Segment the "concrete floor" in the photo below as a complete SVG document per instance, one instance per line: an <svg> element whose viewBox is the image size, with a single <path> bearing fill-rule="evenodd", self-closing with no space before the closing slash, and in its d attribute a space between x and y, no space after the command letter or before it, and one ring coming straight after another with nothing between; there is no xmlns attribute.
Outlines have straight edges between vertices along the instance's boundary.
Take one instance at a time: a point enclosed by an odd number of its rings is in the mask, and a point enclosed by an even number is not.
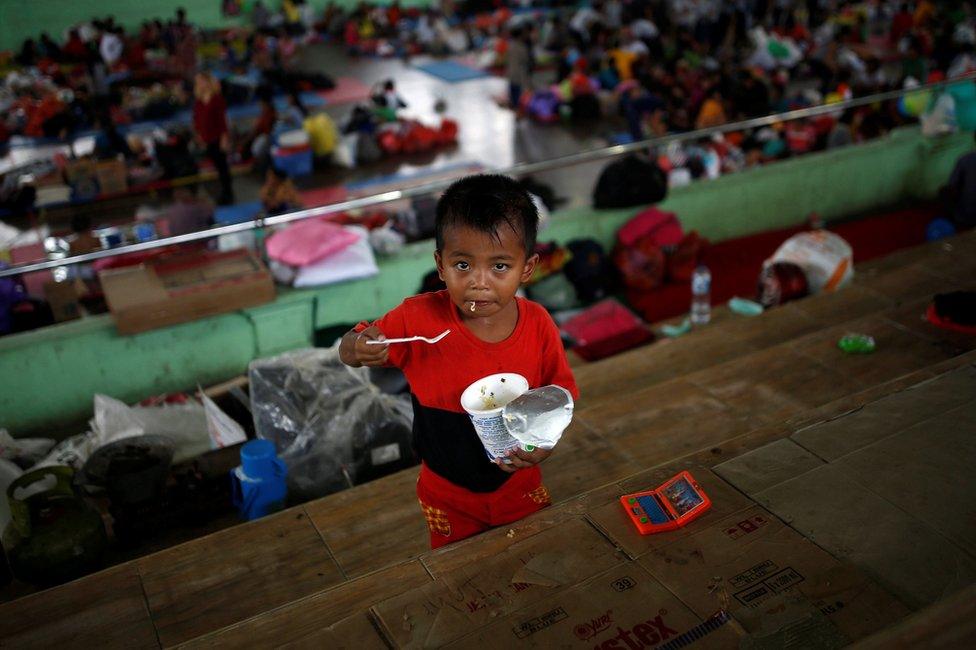
<svg viewBox="0 0 976 650"><path fill-rule="evenodd" d="M373 177L416 172L421 169L434 170L462 163L479 163L487 169L508 167L518 163L542 161L607 145L607 135L621 129L614 119L587 126L541 125L526 119L517 120L513 112L498 105L496 98L507 94L507 82L502 78L493 76L456 83L447 83L418 69L415 65L430 60L428 56L409 59L350 58L335 44L314 44L305 50L296 64L299 69L322 72L333 77L355 77L369 85L387 79L394 79L399 93L409 106L401 112L403 116L435 124L443 117L434 111L434 104L439 99L446 101L447 108L443 115L457 121L460 126L458 146L428 154L394 156L367 167L349 170L329 165L299 183L305 189L366 180ZM537 175L535 179L553 186L557 195L568 199L567 206L587 205L599 170L605 162L571 167ZM235 180L238 201L255 199L261 182L256 175ZM326 107L325 111L339 124L351 113L354 103ZM553 71L537 73L535 80L537 86L547 85L555 80Z"/></svg>

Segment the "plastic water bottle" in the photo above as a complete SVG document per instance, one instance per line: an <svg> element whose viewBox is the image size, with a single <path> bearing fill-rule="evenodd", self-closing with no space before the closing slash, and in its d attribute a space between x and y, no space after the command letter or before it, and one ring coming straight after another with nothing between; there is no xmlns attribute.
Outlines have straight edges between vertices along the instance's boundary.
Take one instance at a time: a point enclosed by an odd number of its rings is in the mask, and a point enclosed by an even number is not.
<svg viewBox="0 0 976 650"><path fill-rule="evenodd" d="M707 267L703 265L698 265L694 271L691 280L692 293L691 316L691 322L693 326L699 326L708 324L710 319L710 294L711 276Z"/></svg>

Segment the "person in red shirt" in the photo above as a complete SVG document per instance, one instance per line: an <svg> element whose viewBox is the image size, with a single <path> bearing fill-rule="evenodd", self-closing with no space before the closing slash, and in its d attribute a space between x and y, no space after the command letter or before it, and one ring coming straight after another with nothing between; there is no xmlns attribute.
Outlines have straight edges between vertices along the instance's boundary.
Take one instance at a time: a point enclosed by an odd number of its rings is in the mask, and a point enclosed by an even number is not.
<svg viewBox="0 0 976 650"><path fill-rule="evenodd" d="M278 118L276 109L274 105L272 92L268 89L260 89L258 93L261 111L254 123L249 134L241 146L240 151L243 158L249 158L262 159L267 156L270 151L270 138ZM259 144L255 148L255 143Z"/></svg>
<svg viewBox="0 0 976 650"><path fill-rule="evenodd" d="M62 50L62 56L66 61L73 62L85 62L89 57L89 52L88 48L80 36L78 30L72 29L69 33L68 39Z"/></svg>
<svg viewBox="0 0 976 650"><path fill-rule="evenodd" d="M908 3L903 3L892 19L890 31L890 44L895 47L901 38L912 29L914 22L913 14L909 11Z"/></svg>
<svg viewBox="0 0 976 650"><path fill-rule="evenodd" d="M196 138L213 162L218 173L221 188L218 200L218 205L228 205L234 202L232 183L227 157L230 144L226 115L226 104L221 93L219 81L210 73L201 72L196 74L194 87L195 99L193 110L193 121Z"/></svg>
<svg viewBox="0 0 976 650"><path fill-rule="evenodd" d="M396 34L398 25L402 16L402 12L398 0L394 0L387 9L387 19L391 33Z"/></svg>
<svg viewBox="0 0 976 650"><path fill-rule="evenodd" d="M445 193L437 205L435 261L439 275L448 289L412 297L372 324L363 321L344 336L339 347L340 360L353 367L394 365L404 371L410 386L414 407L413 446L422 463L416 491L428 527L432 549L525 517L551 503L538 466L553 451L537 448L530 452L517 448L508 451L507 462L490 460L459 400L465 388L482 377L503 372L519 373L528 380L530 389L552 384L564 387L576 398L579 394L556 325L542 306L515 295L520 285L531 277L539 258L534 252L538 214L530 197L514 180L500 175L477 175L458 180ZM366 342L415 335L434 336L448 329L452 331L436 344L406 343L379 345Z"/></svg>

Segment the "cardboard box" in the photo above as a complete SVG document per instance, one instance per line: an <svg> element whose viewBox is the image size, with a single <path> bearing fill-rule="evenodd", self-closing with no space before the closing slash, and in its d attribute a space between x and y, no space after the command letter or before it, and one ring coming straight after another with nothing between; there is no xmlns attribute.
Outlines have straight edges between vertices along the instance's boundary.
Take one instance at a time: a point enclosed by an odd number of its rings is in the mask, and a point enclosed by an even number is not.
<svg viewBox="0 0 976 650"><path fill-rule="evenodd" d="M287 644L282 639L276 645L286 645L293 648L326 648L330 650L387 650L387 645L377 631L366 614L360 613L337 622L327 627L321 626L314 632L304 635L299 638L287 638ZM219 638L214 640L216 645L221 645Z"/></svg>
<svg viewBox="0 0 976 650"><path fill-rule="evenodd" d="M90 159L80 159L69 161L65 167L65 178L71 189L71 200L89 200L95 198L99 193L98 185L97 166L95 161Z"/></svg>
<svg viewBox="0 0 976 650"><path fill-rule="evenodd" d="M638 562L701 617L720 609L727 611L741 623L746 631L759 637L769 637L800 626L806 634L850 643L887 626L907 615L907 608L851 565L839 561L761 508L755 507L735 514L694 535L677 539L671 544L654 550L640 557Z"/></svg>
<svg viewBox="0 0 976 650"><path fill-rule="evenodd" d="M118 194L126 192L128 188L127 168L124 162L120 160L98 161L96 168L96 174L100 192L102 194Z"/></svg>
<svg viewBox="0 0 976 650"><path fill-rule="evenodd" d="M132 334L269 302L276 296L270 273L250 251L239 250L224 252L195 252L157 258L139 266L105 271L99 275L109 308L121 334Z"/></svg>
<svg viewBox="0 0 976 650"><path fill-rule="evenodd" d="M69 185L61 184L59 185L50 185L37 188L36 201L36 206L46 206L70 202L72 191Z"/></svg>
<svg viewBox="0 0 976 650"><path fill-rule="evenodd" d="M655 647L680 648L735 648L739 646L740 629L735 620L725 612L719 611L700 618L638 564L631 562L602 573L572 588L535 603L483 629L461 639L450 646L459 648L520 647L636 650Z"/></svg>
<svg viewBox="0 0 976 650"><path fill-rule="evenodd" d="M587 510L586 517L631 558L636 558L654 549L668 545L706 529L736 512L755 506L754 502L702 465L691 463L675 463L655 467L634 475L618 483L617 496L656 488L683 470L689 471L712 501L712 507L700 517L684 527L664 534L640 535L632 521L624 512L616 497L601 505L595 505Z"/></svg>
<svg viewBox="0 0 976 650"><path fill-rule="evenodd" d="M66 181L70 184L82 179L97 178L97 164L92 158L83 158L67 161L64 168L64 173Z"/></svg>
<svg viewBox="0 0 976 650"><path fill-rule="evenodd" d="M43 261L47 259L47 253L44 248L43 238L35 243L15 247L10 249L9 253L11 262L15 264L19 263ZM45 283L51 281L53 277L51 269L30 273L23 274L19 276L22 280L29 295L33 298L43 298Z"/></svg>
<svg viewBox="0 0 976 650"><path fill-rule="evenodd" d="M449 563L450 571L432 570L436 580L432 583L384 601L374 606L372 611L394 646L441 647L557 592L573 586L601 572L621 563L622 559L608 541L581 518L575 518L520 541L489 556L476 556L466 564ZM453 551L447 550L432 554L434 558ZM473 552L478 544L469 547Z"/></svg>
<svg viewBox="0 0 976 650"><path fill-rule="evenodd" d="M44 283L44 295L52 311L55 321L60 322L81 318L81 311L79 298L85 291L84 284L78 279L59 282L51 281Z"/></svg>

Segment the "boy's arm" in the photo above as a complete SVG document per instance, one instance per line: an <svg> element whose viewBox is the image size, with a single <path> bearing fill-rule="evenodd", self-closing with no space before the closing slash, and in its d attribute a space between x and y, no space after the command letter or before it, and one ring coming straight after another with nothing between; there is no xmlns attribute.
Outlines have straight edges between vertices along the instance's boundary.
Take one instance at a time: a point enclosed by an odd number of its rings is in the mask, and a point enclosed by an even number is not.
<svg viewBox="0 0 976 650"><path fill-rule="evenodd" d="M409 348L400 345L396 350L391 350L389 345L366 344L370 340L384 340L389 337L405 337L405 320L402 304L373 323L366 321L361 322L343 336L339 346L339 357L342 362L352 367L369 366L395 366L403 369Z"/></svg>
<svg viewBox="0 0 976 650"><path fill-rule="evenodd" d="M361 331L351 330L342 337L339 348L339 357L342 362L352 367L371 366L382 366L387 365L389 353L389 345L373 345L367 344L367 340L385 340L385 337L378 327L372 325Z"/></svg>

